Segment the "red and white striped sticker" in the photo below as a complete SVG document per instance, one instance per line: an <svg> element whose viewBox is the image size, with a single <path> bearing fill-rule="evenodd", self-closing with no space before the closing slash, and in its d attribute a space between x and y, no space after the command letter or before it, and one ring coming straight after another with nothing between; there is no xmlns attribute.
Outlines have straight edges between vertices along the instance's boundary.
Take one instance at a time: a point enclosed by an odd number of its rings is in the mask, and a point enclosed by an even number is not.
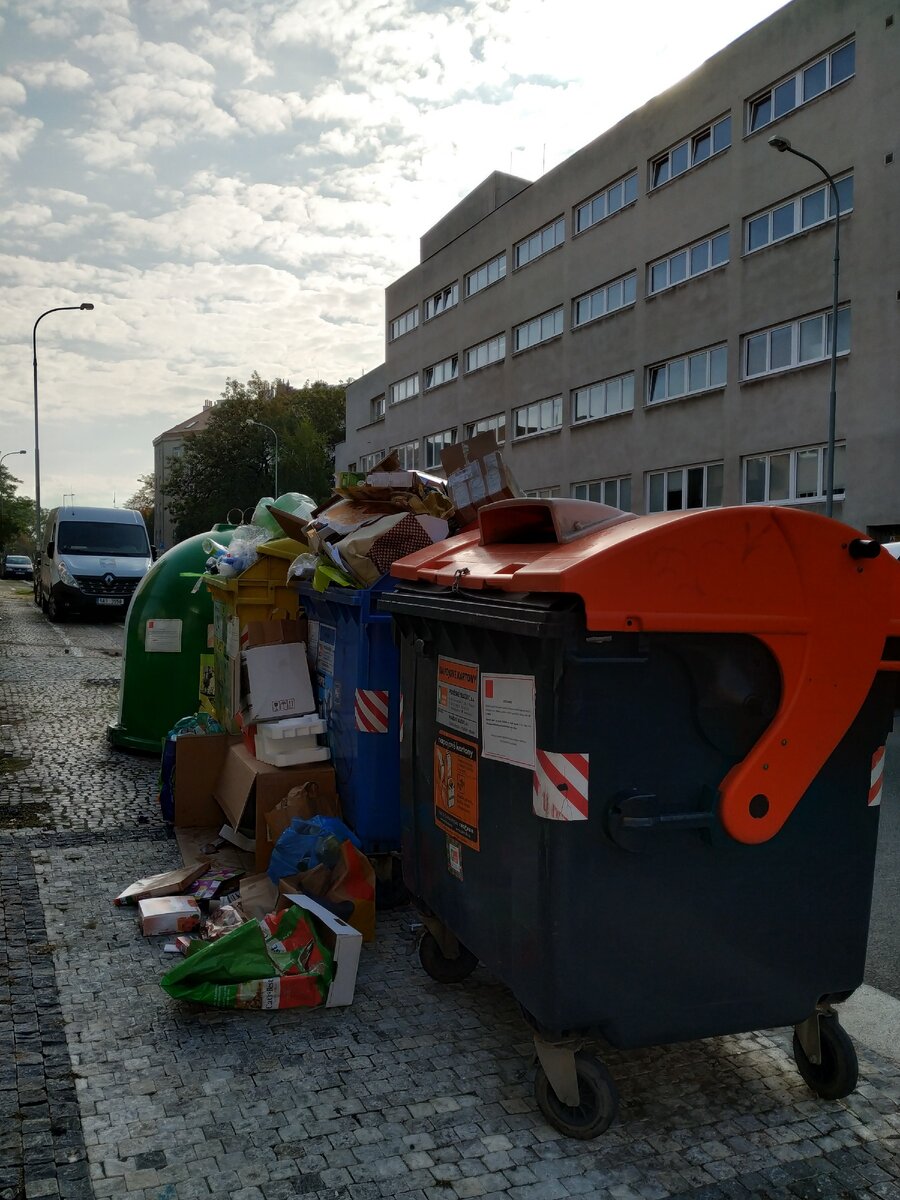
<svg viewBox="0 0 900 1200"><path fill-rule="evenodd" d="M880 805L881 801L884 778L883 777L886 747L881 745L875 752L872 757L869 794L868 795L868 806Z"/></svg>
<svg viewBox="0 0 900 1200"><path fill-rule="evenodd" d="M539 816L550 820L571 821L588 819L589 754L549 752L537 749L535 770L533 776L533 810Z"/></svg>
<svg viewBox="0 0 900 1200"><path fill-rule="evenodd" d="M388 733L389 719L389 691L355 689L355 720L357 730L361 732L383 734Z"/></svg>

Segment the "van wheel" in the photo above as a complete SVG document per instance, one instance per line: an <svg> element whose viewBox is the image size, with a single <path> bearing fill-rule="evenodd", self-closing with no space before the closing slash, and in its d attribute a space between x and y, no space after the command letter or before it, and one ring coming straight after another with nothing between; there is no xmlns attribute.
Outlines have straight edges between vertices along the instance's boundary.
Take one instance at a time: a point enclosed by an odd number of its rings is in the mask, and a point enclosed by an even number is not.
<svg viewBox="0 0 900 1200"><path fill-rule="evenodd" d="M52 592L46 602L46 613L49 620L53 623L61 623L64 619L64 613L62 608L56 599Z"/></svg>

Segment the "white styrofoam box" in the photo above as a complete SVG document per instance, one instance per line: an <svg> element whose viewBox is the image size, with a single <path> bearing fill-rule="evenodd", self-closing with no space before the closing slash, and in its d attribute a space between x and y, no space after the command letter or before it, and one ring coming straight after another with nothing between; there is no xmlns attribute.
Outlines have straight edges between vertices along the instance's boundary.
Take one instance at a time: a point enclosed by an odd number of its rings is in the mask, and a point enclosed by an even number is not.
<svg viewBox="0 0 900 1200"><path fill-rule="evenodd" d="M317 762L328 761L331 756L329 748L324 746L315 746L311 748L306 748L271 750L260 745L260 740L257 733L255 757L260 761L269 765L280 767L299 765Z"/></svg>
<svg viewBox="0 0 900 1200"><path fill-rule="evenodd" d="M325 1007L350 1005L353 1001L362 941L361 933L331 913L321 905L305 894L289 894L287 899L312 914L334 936L334 955L335 974L326 999Z"/></svg>
<svg viewBox="0 0 900 1200"><path fill-rule="evenodd" d="M261 724L257 727L257 736L263 735L267 740L302 738L312 737L326 733L326 722L313 713L308 715L294 718L287 718Z"/></svg>

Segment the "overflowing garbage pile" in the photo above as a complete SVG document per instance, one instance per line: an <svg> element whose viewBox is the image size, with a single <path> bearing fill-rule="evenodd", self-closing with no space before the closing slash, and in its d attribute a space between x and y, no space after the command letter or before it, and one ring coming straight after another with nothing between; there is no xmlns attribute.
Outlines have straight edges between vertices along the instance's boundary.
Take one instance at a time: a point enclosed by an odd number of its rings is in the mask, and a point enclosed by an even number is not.
<svg viewBox="0 0 900 1200"><path fill-rule="evenodd" d="M396 454L391 453L366 474L346 472L337 475L335 493L327 503L316 508L308 521L271 513L289 535L305 538L309 548L290 565L290 577L312 580L315 590L324 591L329 585L368 589L388 574L392 563L464 529L476 518L479 507L497 500L518 496L522 494L504 463L492 432L446 448L441 459L447 478L416 469L403 469Z"/></svg>

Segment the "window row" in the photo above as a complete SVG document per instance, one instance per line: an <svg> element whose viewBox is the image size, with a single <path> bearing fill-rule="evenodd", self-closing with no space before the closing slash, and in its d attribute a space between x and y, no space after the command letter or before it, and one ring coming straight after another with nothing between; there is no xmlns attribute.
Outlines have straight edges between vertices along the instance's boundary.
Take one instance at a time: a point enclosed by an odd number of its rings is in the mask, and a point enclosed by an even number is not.
<svg viewBox="0 0 900 1200"><path fill-rule="evenodd" d="M773 243L787 239L832 219L834 215L834 198L829 184L815 188L793 199L781 203L744 221L744 253L751 253ZM850 173L835 181L841 215L853 210L853 196L854 176Z"/></svg>
<svg viewBox="0 0 900 1200"><path fill-rule="evenodd" d="M818 445L744 457L741 462L741 502L748 504L768 503L781 504L823 503L826 498L827 466L827 445ZM646 512L653 513L719 507L723 502L724 463L720 461L646 472L644 502ZM574 498L603 503L625 511L632 510L632 479L628 475L586 481L574 484L571 490ZM835 444L833 499L845 498L845 471L846 449L845 444Z"/></svg>
<svg viewBox="0 0 900 1200"><path fill-rule="evenodd" d="M822 503L826 498L828 456L825 444L744 456L741 461L741 502L747 504L795 504ZM719 507L723 504L724 461L715 461L646 472L643 511L655 513ZM424 447L424 470L441 469L441 451L457 442L457 430L452 428L390 447L404 469L420 468L420 447ZM622 475L574 483L570 491L574 498L602 503L624 511L631 511L633 496L631 475ZM833 498L845 499L846 445L838 442L835 447ZM531 411L527 419L533 426L553 419L553 406L562 402L558 397L528 407ZM363 472L373 469L384 456L384 450L360 457L359 469ZM528 497L547 498L561 494L559 484L526 491ZM481 421L465 426L467 438L484 431ZM505 433L505 419L502 415L501 433ZM498 418L484 418L488 423Z"/></svg>
<svg viewBox="0 0 900 1200"><path fill-rule="evenodd" d="M832 315L830 309L745 335L741 339L740 380L747 381L824 361L831 356ZM646 368L645 402L648 407L726 387L728 364L727 344L723 342L674 357ZM634 409L634 372L630 372L572 390L572 425ZM562 333L562 308L514 328L514 346L519 351ZM466 351L466 372L472 371L505 358L506 334L500 334ZM426 391L457 378L459 366L457 354L424 369L424 387ZM836 355L843 357L849 353L851 338L851 308L848 303L838 309ZM522 414L522 428L517 421L515 436L519 437L560 427L563 421L548 425L541 422L534 428L529 404L516 411ZM391 404L418 394L418 373L390 385ZM373 409L383 415L383 396L373 401Z"/></svg>
<svg viewBox="0 0 900 1200"><path fill-rule="evenodd" d="M654 294L724 264L729 261L729 233L724 230L699 241L651 264L648 269L648 294Z"/></svg>
<svg viewBox="0 0 900 1200"><path fill-rule="evenodd" d="M767 88L749 101L747 108L747 132L752 133L768 125L848 79L855 73L855 40L850 40Z"/></svg>
<svg viewBox="0 0 900 1200"><path fill-rule="evenodd" d="M726 115L696 132L653 160L651 164L650 177L650 189L654 189L729 148L731 144L731 116Z"/></svg>

